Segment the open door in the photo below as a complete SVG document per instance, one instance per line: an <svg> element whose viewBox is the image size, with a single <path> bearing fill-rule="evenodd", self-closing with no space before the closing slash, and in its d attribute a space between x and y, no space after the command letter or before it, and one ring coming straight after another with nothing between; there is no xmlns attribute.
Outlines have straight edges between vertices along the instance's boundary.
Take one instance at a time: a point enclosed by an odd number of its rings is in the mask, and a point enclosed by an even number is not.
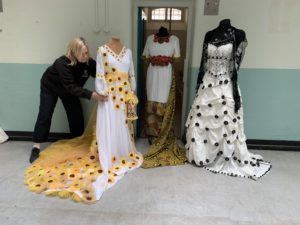
<svg viewBox="0 0 300 225"><path fill-rule="evenodd" d="M191 27L193 19L193 7L194 1L159 1L155 0L151 1L135 1L134 10L134 36L133 51L136 53L134 57L136 68L136 74L138 87L137 92L139 99L138 111L139 117L136 128L137 128L136 133L138 137L145 137L146 115L146 103L147 99L146 92L146 78L148 65L142 60L142 54L146 40L149 35L157 33L160 27L164 27L168 29L169 33L176 36L179 40L181 57L179 61L173 64L173 69L176 79L176 100L174 126L174 132L177 138L181 138L184 132L184 126L186 115L187 92L186 88L187 80L187 73L189 65L190 41L192 35Z"/></svg>

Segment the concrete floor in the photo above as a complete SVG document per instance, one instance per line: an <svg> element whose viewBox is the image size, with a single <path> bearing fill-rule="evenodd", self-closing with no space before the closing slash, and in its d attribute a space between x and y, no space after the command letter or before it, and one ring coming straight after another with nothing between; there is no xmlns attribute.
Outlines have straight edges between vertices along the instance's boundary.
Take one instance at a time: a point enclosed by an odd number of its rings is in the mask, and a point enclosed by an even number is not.
<svg viewBox="0 0 300 225"><path fill-rule="evenodd" d="M109 225L187 225L191 224L212 225L300 225L300 152L262 151L252 151L263 155L265 159L272 162L273 168L269 173L258 181L230 177L218 174L214 174L204 169L198 168L188 164L181 166L150 169L139 169L127 175L112 188L105 192L100 200L95 205L87 205L57 198L53 198L33 193L27 190L23 183L23 172L29 164L28 159L31 147L31 142L15 142L0 143L0 225L81 225L85 224L90 225L98 224ZM145 140L138 140L137 145L141 152L145 152L148 145Z"/></svg>

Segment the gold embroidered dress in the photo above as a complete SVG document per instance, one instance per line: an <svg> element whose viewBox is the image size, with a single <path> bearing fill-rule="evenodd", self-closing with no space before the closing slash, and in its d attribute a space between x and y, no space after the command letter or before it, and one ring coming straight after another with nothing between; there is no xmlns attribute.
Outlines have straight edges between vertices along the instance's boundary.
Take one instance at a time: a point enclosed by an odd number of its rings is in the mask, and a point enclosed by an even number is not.
<svg viewBox="0 0 300 225"><path fill-rule="evenodd" d="M172 127L174 119L175 105L175 78L173 74L173 70L172 63L174 59L178 59L180 55L179 39L174 35L163 37L158 37L155 35L150 35L147 39L143 54L143 55L149 62L149 66L147 70L147 78L146 82L147 96L147 117L146 121L147 125L146 132L149 137L156 137L153 142L148 151L144 156L144 162L142 167L147 168L163 166L183 164L186 160L184 149L178 146Z"/></svg>

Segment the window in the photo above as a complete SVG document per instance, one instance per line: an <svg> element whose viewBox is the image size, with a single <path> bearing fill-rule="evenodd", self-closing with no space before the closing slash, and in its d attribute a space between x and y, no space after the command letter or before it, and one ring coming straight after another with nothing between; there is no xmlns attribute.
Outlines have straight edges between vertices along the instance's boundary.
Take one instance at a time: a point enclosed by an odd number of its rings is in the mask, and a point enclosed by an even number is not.
<svg viewBox="0 0 300 225"><path fill-rule="evenodd" d="M182 11L181 9L169 8L156 8L151 10L151 20L168 21L182 21Z"/></svg>
<svg viewBox="0 0 300 225"><path fill-rule="evenodd" d="M168 20L177 21L181 21L182 19L181 20L182 16L182 10L170 8L168 8L168 12L167 17Z"/></svg>
<svg viewBox="0 0 300 225"><path fill-rule="evenodd" d="M151 11L151 19L154 20L166 20L166 8L157 8L159 9L155 9Z"/></svg>

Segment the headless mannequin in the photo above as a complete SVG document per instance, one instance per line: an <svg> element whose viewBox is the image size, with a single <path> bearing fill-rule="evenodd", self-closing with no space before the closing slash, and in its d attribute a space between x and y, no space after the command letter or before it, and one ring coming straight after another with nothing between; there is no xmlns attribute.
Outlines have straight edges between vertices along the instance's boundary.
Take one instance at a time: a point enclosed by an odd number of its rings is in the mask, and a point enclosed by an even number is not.
<svg viewBox="0 0 300 225"><path fill-rule="evenodd" d="M120 38L116 37L112 37L110 41L107 43L106 44L115 54L119 55L123 49L124 47L124 46L121 41Z"/></svg>

